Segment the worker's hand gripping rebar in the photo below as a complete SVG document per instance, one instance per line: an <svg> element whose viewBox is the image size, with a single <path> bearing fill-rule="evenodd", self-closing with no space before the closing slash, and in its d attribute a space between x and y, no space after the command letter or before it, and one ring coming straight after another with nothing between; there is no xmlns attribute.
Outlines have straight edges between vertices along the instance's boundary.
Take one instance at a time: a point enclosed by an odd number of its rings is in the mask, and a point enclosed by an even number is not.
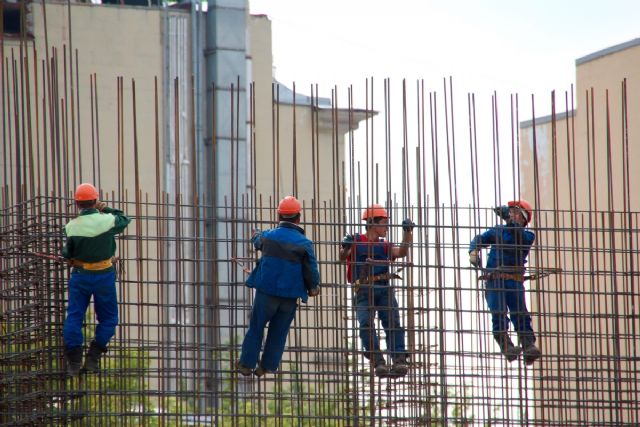
<svg viewBox="0 0 640 427"><path fill-rule="evenodd" d="M478 250L473 250L469 252L469 261L471 265L477 268L481 268L481 259L480 254Z"/></svg>
<svg viewBox="0 0 640 427"><path fill-rule="evenodd" d="M402 223L402 227L405 232L412 232L414 227L415 227L415 223L409 218L405 218Z"/></svg>
<svg viewBox="0 0 640 427"><path fill-rule="evenodd" d="M509 207L505 205L501 205L503 206L495 207L493 210L499 217L505 221L508 221L510 218Z"/></svg>
<svg viewBox="0 0 640 427"><path fill-rule="evenodd" d="M347 233L343 238L341 243L341 247L344 249L350 249L352 246L355 240L354 236L351 234Z"/></svg>

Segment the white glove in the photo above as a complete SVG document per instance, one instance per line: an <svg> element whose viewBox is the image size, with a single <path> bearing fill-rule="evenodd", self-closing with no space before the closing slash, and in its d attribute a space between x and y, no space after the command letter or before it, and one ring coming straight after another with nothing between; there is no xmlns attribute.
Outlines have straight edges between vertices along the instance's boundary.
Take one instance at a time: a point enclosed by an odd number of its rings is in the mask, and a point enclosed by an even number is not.
<svg viewBox="0 0 640 427"><path fill-rule="evenodd" d="M469 263L475 267L479 268L481 263L480 255L478 251L479 250L472 250L469 254Z"/></svg>

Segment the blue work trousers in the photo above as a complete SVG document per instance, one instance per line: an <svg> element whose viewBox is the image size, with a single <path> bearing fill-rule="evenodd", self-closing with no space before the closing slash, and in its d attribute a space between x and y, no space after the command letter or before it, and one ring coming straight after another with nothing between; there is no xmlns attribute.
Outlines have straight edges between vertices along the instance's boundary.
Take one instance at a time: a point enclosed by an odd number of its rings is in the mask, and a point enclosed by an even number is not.
<svg viewBox="0 0 640 427"><path fill-rule="evenodd" d="M485 297L487 304L492 316L492 328L494 333L507 332L509 327L509 317L518 335L533 336L533 330L531 324L531 317L526 306L525 295L525 290L522 282L511 280L491 280L486 282L485 289Z"/></svg>
<svg viewBox="0 0 640 427"><path fill-rule="evenodd" d="M257 366L264 334L264 329L268 322L268 331L260 363L263 369L270 372L274 372L278 369L284 350L290 326L294 318L297 307L297 298L271 296L260 291L256 291L248 329L243 342L240 360L241 364L252 369Z"/></svg>
<svg viewBox="0 0 640 427"><path fill-rule="evenodd" d="M84 339L82 331L82 326L91 297L94 296L94 308L97 318L98 324L95 331L95 340L101 347L106 347L113 336L118 322L118 307L116 287L116 274L115 270L102 273L86 273L73 269L68 284L68 301L67 314L64 324L63 333L64 343L67 350L82 346Z"/></svg>
<svg viewBox="0 0 640 427"><path fill-rule="evenodd" d="M354 298L354 304L359 325L359 334L367 358L371 357L371 352L380 352L380 344L374 321L376 312L385 331L387 348L392 357L406 355L405 340L405 332L401 325L399 307L393 289L386 283L376 282L374 286L361 286Z"/></svg>

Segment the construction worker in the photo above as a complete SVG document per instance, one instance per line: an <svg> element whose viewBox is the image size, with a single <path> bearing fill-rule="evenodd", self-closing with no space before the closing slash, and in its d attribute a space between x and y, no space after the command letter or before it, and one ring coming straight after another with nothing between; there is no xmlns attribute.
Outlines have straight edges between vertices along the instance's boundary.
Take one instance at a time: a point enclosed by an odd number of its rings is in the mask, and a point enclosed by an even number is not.
<svg viewBox="0 0 640 427"><path fill-rule="evenodd" d="M485 298L491 314L493 335L499 346L502 353L509 362L516 360L522 352L525 365L530 365L541 356L541 352L535 345L535 337L525 299L524 281L525 265L531 247L535 239L535 234L526 228L532 218L533 210L529 202L523 199L508 202L508 206L502 206L495 209L496 213L506 221L506 225L498 225L475 237L471 242L469 248L469 259L471 264L478 268L482 268L480 249L491 246L486 266ZM508 335L509 320L508 313L519 338L520 347L515 346Z"/></svg>
<svg viewBox="0 0 640 427"><path fill-rule="evenodd" d="M116 272L112 260L116 250L115 235L121 233L131 221L123 212L106 206L106 202L98 201L99 195L97 190L92 184L84 183L78 186L75 192L76 207L80 210L79 216L68 222L64 228L66 242L62 249L62 255L73 267L68 284L68 299L67 314L64 324L63 334L65 350L66 373L71 376L77 375L81 370L83 338L82 326L91 297L94 297L94 307L98 322L95 332L95 337L91 342L86 355L84 369L88 372L94 372L99 369L100 358L107 350L108 343L115 333L118 322L118 304L116 290Z"/></svg>
<svg viewBox="0 0 640 427"><path fill-rule="evenodd" d="M251 240L256 250L262 251L262 255L258 263L246 281L247 286L256 289L249 326L244 339L240 358L236 364L237 371L244 376L253 374L259 377L269 372L276 372L281 361L290 326L294 318L299 299L306 303L309 296L314 297L320 294L320 276L312 242L305 236L304 231L299 225L301 217L301 204L294 196L287 196L280 201L278 207L279 223L277 227L263 232L255 230ZM263 352L259 362L265 326L269 325Z"/></svg>
<svg viewBox="0 0 640 427"><path fill-rule="evenodd" d="M389 216L385 208L378 204L373 204L365 209L362 214L362 220L366 221L366 234L346 234L342 241L339 255L340 261L347 261L347 277L354 287L354 305L359 326L359 335L365 351L364 356L373 363L375 374L379 376L404 376L408 371L408 359L405 344L405 332L401 325L399 307L394 291L389 280L395 276L390 273L390 261L407 256L413 239L412 234L414 223L408 218L402 222L403 232L402 243L397 247L386 241L389 225ZM387 351L391 354L391 369L387 364L383 354L380 349L379 337L375 329L374 321L376 312L386 333Z"/></svg>

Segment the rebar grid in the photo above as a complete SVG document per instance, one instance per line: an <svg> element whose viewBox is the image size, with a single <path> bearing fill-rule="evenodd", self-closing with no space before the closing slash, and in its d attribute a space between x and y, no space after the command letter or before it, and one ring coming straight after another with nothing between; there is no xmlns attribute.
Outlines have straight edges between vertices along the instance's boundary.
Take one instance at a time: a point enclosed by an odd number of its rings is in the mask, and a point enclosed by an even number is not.
<svg viewBox="0 0 640 427"><path fill-rule="evenodd" d="M628 136L626 80L621 86L621 117L609 115L610 98L598 105L592 89L581 116L556 119L554 94L550 137L520 135L518 96L509 98L506 121L501 97L494 93L488 108L477 106L475 94L459 99L449 78L440 90L427 89L423 81L395 86L387 80L331 91L330 107L321 107L318 88L311 86L309 104L279 103L280 86L250 88L248 159L239 159L238 141L231 139L229 152L216 149L225 142L214 131L201 151L195 137L193 115L186 114L189 138L182 140L182 104L191 105L194 93L180 93L178 81L116 78L103 84L96 73L78 78L78 51L48 47L44 55L22 39L9 50L3 40L2 95L3 169L0 178L1 377L0 425L288 426L427 425L635 425L639 423L637 329L638 208L632 202L633 171L628 164L634 155ZM77 183L90 180L101 188L103 201L128 213L134 221L117 243L120 325L99 373L66 379L62 366L62 335L69 268L57 258L63 239L62 226L76 214L70 193ZM299 308L279 372L261 379L240 377L233 367L248 323L252 293L242 283L258 256L248 244L252 229L276 226L276 201L293 192L303 201L303 226L312 240L321 265L322 295ZM376 378L362 353L352 305L353 292L336 255L344 232L362 232L361 209L373 201L385 205L391 213L390 242L400 242L400 221L407 216L417 223L410 258L392 266L403 278L394 282L410 354L410 373L399 379ZM489 207L523 196L535 203L531 229L537 234L527 272L540 277L527 283L529 306L543 355L532 367L505 361L494 341L478 271L466 262L469 240L499 221ZM196 166L218 168L229 164L230 188L207 189L217 183L198 183ZM212 105L239 114L240 89L211 87ZM231 91L231 105L216 104L218 91ZM268 112L260 111L260 90L269 92ZM84 328L88 340L96 324L91 311ZM176 132L164 134L163 108ZM586 128L586 141L575 136L575 127ZM573 94L565 94L566 110L573 110ZM151 119L136 112L151 105ZM248 164L248 176L241 176L243 160ZM174 102L159 100L166 90ZM616 169L624 171L622 182L616 179ZM152 96L141 101L138 90ZM244 178L248 188L237 188Z"/></svg>
<svg viewBox="0 0 640 427"><path fill-rule="evenodd" d="M637 370L635 323L628 301L638 296L627 286L635 275L613 269L604 259L613 255L637 263L637 252L600 250L601 271L566 269L558 276L547 276L530 283L531 300L538 300L539 311L532 311L544 352L542 360L531 369L518 362L508 365L494 345L475 271L455 261L467 245L437 245L431 235L444 231L433 226L418 226L413 252L417 255L403 273L404 280L395 282L411 354L410 373L402 379L381 379L374 376L360 349L350 298L353 291L345 284L342 264L321 260L323 295L319 299L302 306L291 331L280 373L260 379L244 379L233 370L250 307L245 298L232 298L230 305L197 302L200 286L215 286L240 295L244 273L235 257L175 259L161 249L177 241L166 234L126 235L120 240L119 281L121 323L101 373L66 380L61 366L61 329L64 316L67 267L39 250L58 246L64 217L47 214L61 199L39 198L3 212L2 242L12 242L2 248L3 424L8 425L75 423L79 425L268 425L275 424L334 425L422 425L431 423L478 424L521 424L543 422L529 417L535 412L545 417L544 424L584 424L578 412L601 414L598 424L615 411L631 415L636 412ZM195 270L211 262L237 272L237 282L201 283L180 276L168 282L161 271ZM147 204L139 221L163 231L177 220L161 212L193 208L168 204ZM230 326L225 333L207 320L207 312L242 312L243 322ZM545 272L538 260L569 252L564 245L548 244L538 250L530 272ZM321 234L313 236L319 254L335 250L338 242ZM607 281L615 277L623 285L615 293L608 284L596 291L587 288L594 280ZM323 227L330 235L339 224L305 223L305 228ZM198 339L208 335L229 336L228 340L216 344ZM431 265L428 257L438 250L445 262ZM610 312L606 301L620 300L621 312ZM591 252L589 246L579 245L569 249L580 254ZM136 202L111 202L130 212ZM557 231L541 222L536 228L542 234ZM627 228L601 229L601 233L627 233ZM88 335L96 322L91 315L84 326ZM597 227L575 230L580 235L599 231ZM329 209L317 209L316 216L332 215ZM487 211L482 220L491 225L493 213ZM459 233L472 236L472 229L464 226ZM559 282L575 284L560 291ZM568 218L574 212L559 212L560 218ZM247 237L233 243L248 246ZM460 216L468 216L471 210L459 209ZM618 333L614 335L609 328L618 323ZM184 217L178 227L194 220ZM617 352L609 345L615 337ZM449 415L437 411L443 405ZM437 208L428 208L430 216Z"/></svg>

